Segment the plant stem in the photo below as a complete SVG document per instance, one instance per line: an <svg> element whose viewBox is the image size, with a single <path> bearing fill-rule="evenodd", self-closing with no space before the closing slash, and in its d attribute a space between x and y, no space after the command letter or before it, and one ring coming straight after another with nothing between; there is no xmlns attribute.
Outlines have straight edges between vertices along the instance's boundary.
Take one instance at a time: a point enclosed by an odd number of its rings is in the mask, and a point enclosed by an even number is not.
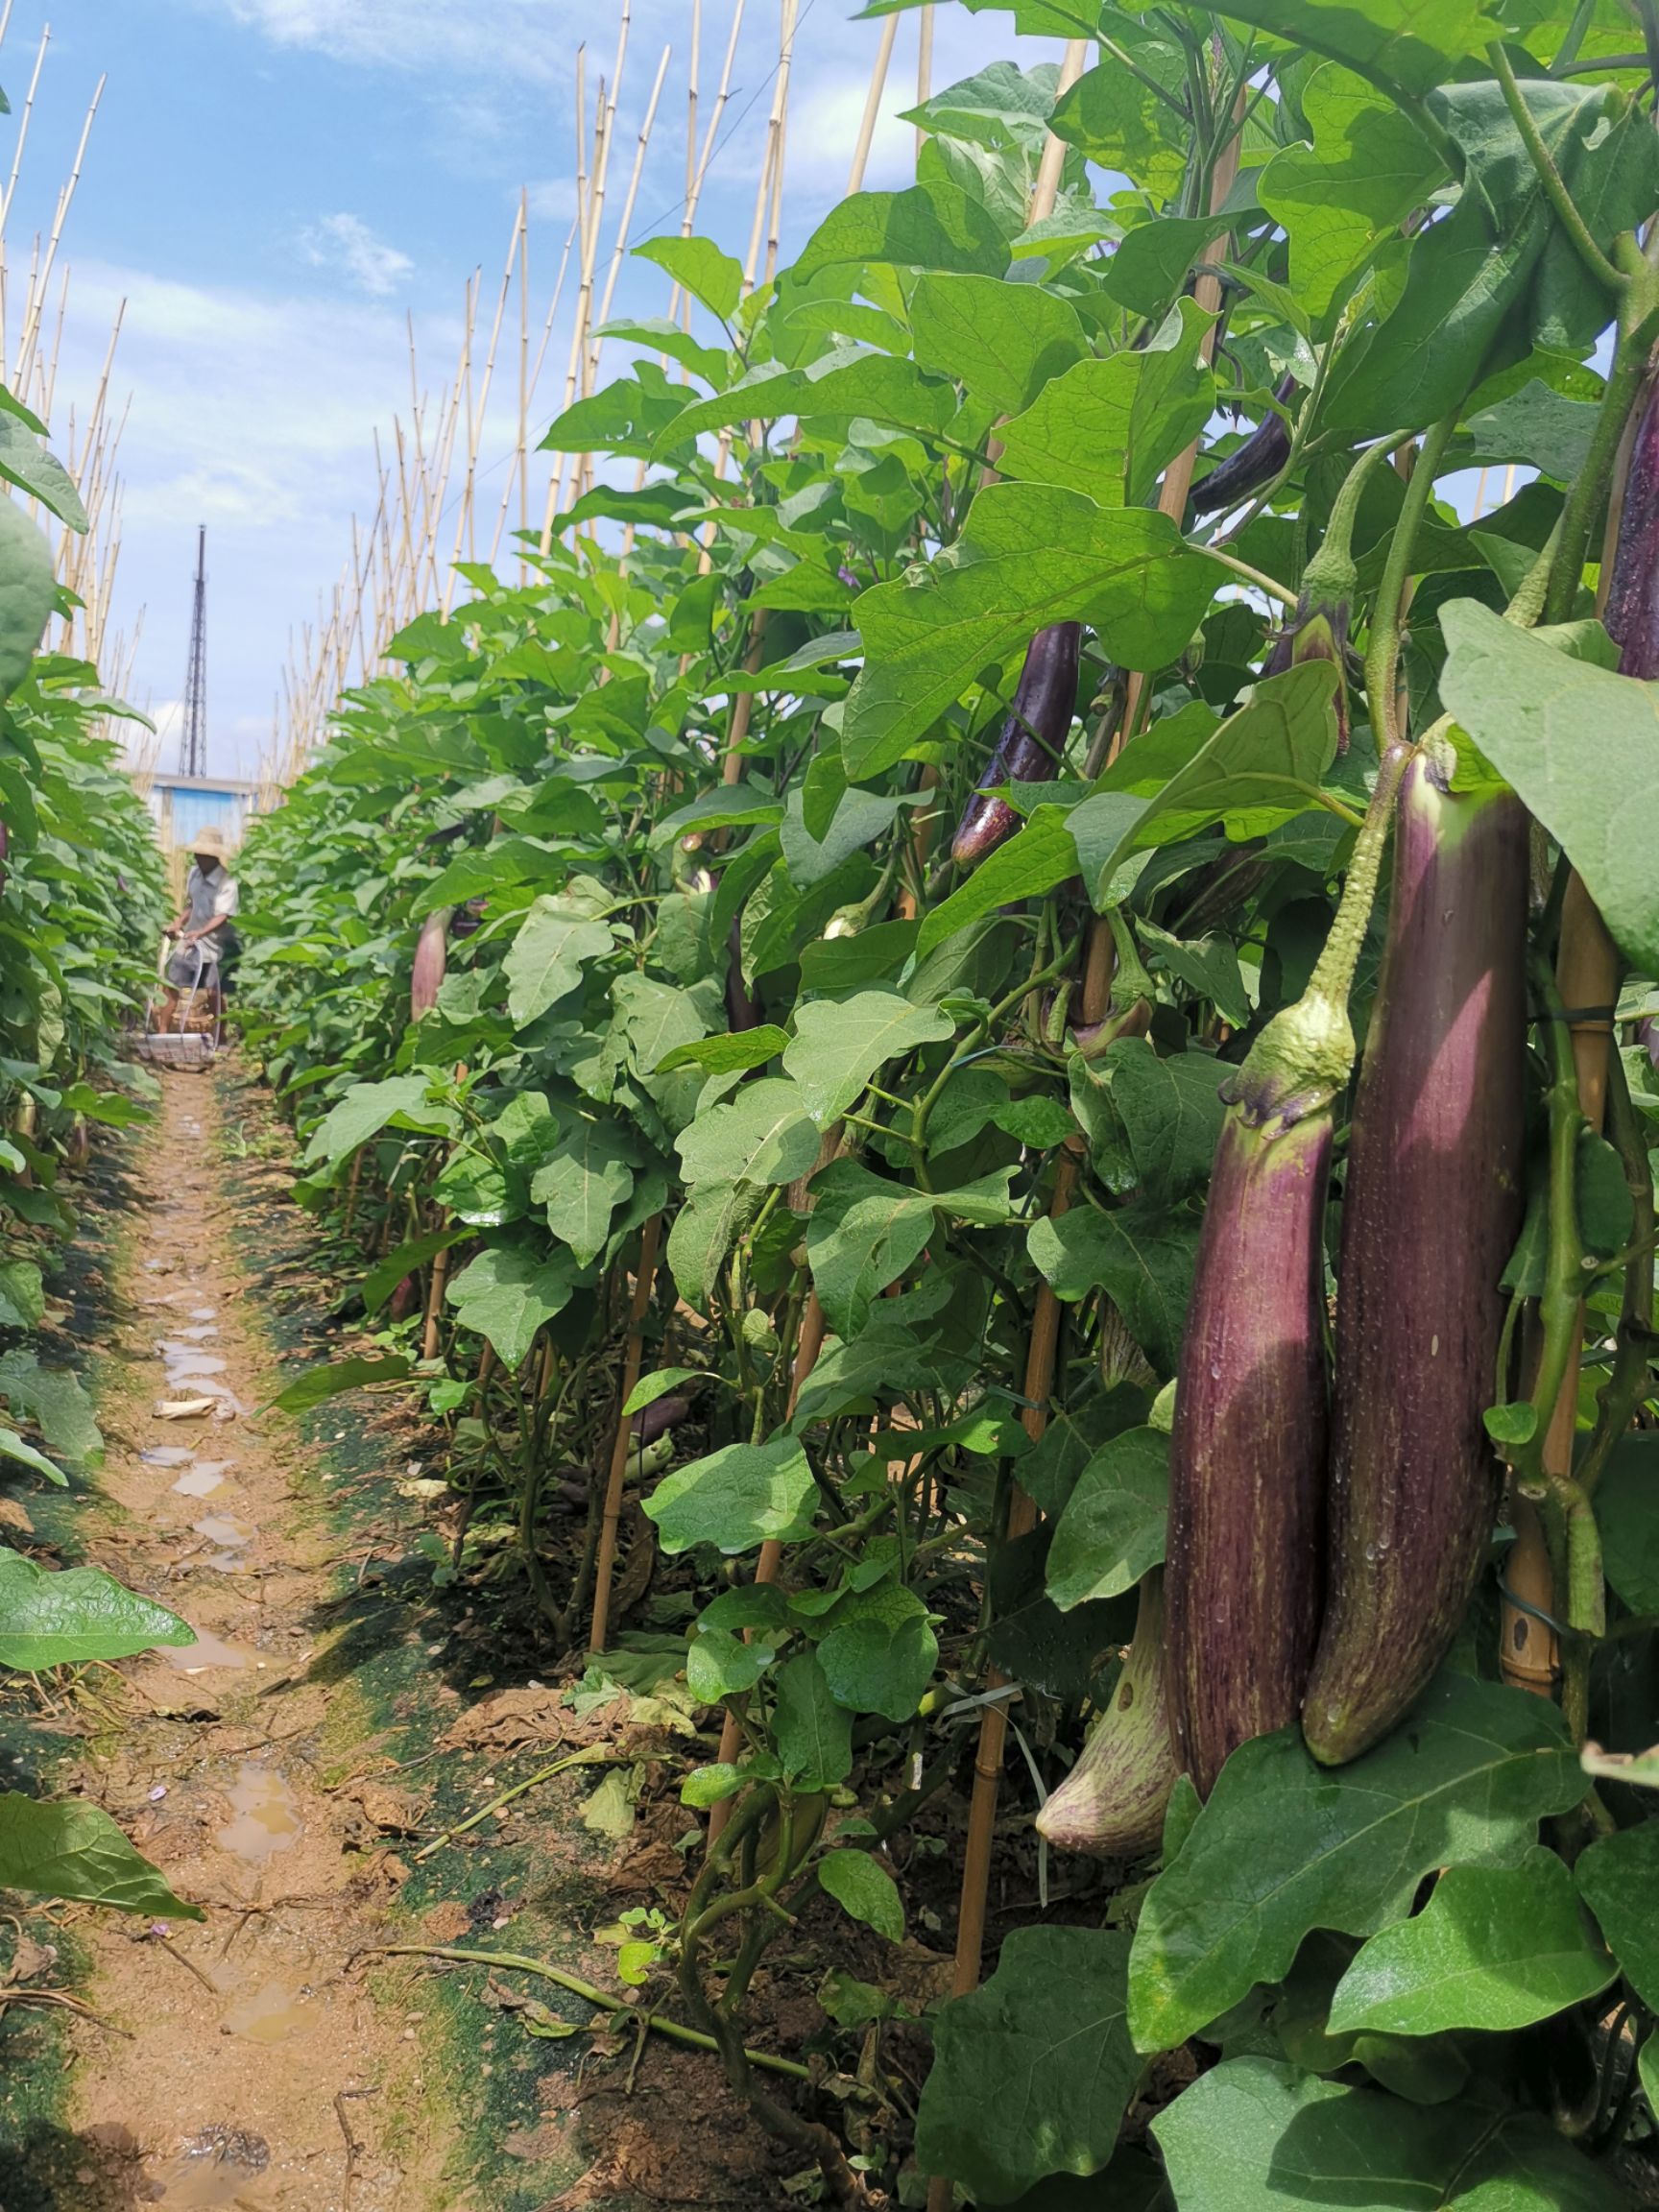
<svg viewBox="0 0 1659 2212"><path fill-rule="evenodd" d="M1512 117L1553 210L1588 272L1608 290L1618 295L1629 287L1631 277L1614 266L1597 244L1573 198L1527 106L1501 40L1491 42L1486 52Z"/></svg>
<svg viewBox="0 0 1659 2212"><path fill-rule="evenodd" d="M397 1944L378 1947L357 1956L415 1956L526 1973L546 1980L610 2014L624 2016L636 2025L690 2047L719 2053L722 2047L716 2037L652 2011L645 2011L583 1979L527 1955L417 1944ZM743 2056L750 2064L808 2083L812 2078L806 2066L762 2052L745 2049Z"/></svg>
<svg viewBox="0 0 1659 2212"><path fill-rule="evenodd" d="M1374 604L1365 667L1366 690L1378 754L1384 757L1390 744L1399 741L1406 733L1395 730L1397 672L1404 620L1406 588L1410 576L1416 539L1429 501L1438 466L1455 427L1455 414L1434 424L1426 434L1416 466L1408 482Z"/></svg>

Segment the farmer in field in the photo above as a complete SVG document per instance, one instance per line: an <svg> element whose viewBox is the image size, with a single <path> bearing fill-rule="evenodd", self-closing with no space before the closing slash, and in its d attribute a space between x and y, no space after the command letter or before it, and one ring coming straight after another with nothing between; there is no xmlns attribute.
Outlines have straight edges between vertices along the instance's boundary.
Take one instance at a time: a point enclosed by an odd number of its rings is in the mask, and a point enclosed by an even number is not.
<svg viewBox="0 0 1659 2212"><path fill-rule="evenodd" d="M162 1026L170 1030L175 1025L180 993L197 987L211 994L215 1012L222 1011L224 995L240 948L233 923L239 904L238 885L226 865L224 839L218 829L206 828L194 840L192 864L185 880L183 908L165 933L180 940L166 966L167 994L161 1017Z"/></svg>

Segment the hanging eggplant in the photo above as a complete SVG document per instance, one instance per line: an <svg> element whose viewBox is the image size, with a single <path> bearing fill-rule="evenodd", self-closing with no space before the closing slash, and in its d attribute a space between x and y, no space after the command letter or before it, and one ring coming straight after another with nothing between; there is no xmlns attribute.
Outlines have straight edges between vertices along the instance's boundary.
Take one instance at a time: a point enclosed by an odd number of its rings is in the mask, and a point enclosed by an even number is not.
<svg viewBox="0 0 1659 2212"><path fill-rule="evenodd" d="M1409 748L1392 744L1384 755L1330 934L1302 998L1274 1016L1220 1093L1228 1107L1216 1151L1179 1364L1170 1460L1171 1484L1166 1590L1168 1610L1167 1688L1177 1756L1204 1795L1232 1751L1248 1739L1296 1722L1320 1621L1328 1402L1323 1234L1335 1100L1347 1085L1356 1052L1347 1001L1368 923L1394 799Z"/></svg>
<svg viewBox="0 0 1659 2212"><path fill-rule="evenodd" d="M1392 897L1384 958L1358 1090L1344 1195L1337 1307L1327 1609L1304 1710L1304 1732L1313 1755L1329 1765L1355 1758L1388 1731L1426 1687L1455 1638L1486 1552L1499 1501L1500 1468L1483 1427L1504 1311L1500 1280L1521 1226L1525 1077L1527 823L1520 802L1504 788L1454 795L1434 756L1424 752L1407 769L1399 801Z"/></svg>
<svg viewBox="0 0 1659 2212"><path fill-rule="evenodd" d="M446 968L446 944L451 912L448 907L439 907L428 914L421 926L415 953L410 995L410 1021L418 1022L435 1007Z"/></svg>
<svg viewBox="0 0 1659 2212"><path fill-rule="evenodd" d="M1124 1665L1109 1704L1094 1726L1074 1767L1043 1806L1036 1827L1053 1847L1102 1858L1139 1861L1157 1850L1177 1771L1165 1689L1164 1650L1166 1615L1162 1571L1154 1570L1141 1585L1135 1630Z"/></svg>
<svg viewBox="0 0 1659 2212"><path fill-rule="evenodd" d="M1081 624L1068 620L1038 631L1029 645L1014 701L985 772L958 822L950 854L960 868L974 868L1021 826L1021 816L998 792L1003 785L1052 779L1060 759L1075 709L1080 657Z"/></svg>
<svg viewBox="0 0 1659 2212"><path fill-rule="evenodd" d="M1281 473L1289 458L1291 442L1290 429L1277 409L1270 411L1243 444L1193 486L1189 500L1194 513L1201 515L1224 511L1241 505ZM1286 375L1273 394L1279 407L1286 406L1297 390L1296 378Z"/></svg>

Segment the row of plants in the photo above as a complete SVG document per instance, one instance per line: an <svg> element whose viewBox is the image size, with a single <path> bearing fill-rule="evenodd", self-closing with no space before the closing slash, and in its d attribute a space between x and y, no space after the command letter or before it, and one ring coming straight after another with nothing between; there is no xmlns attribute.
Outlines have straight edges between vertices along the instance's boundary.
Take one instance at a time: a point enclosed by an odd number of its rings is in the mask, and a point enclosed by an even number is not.
<svg viewBox="0 0 1659 2212"><path fill-rule="evenodd" d="M14 496L0 497L0 1479L62 1490L96 1473L105 1450L92 1401L75 1369L38 1342L40 1327L67 1316L53 1305L53 1281L79 1228L70 1177L89 1165L95 1128L125 1129L145 1117L143 1074L128 1062L132 1028L151 978L164 906L163 871L148 810L121 763L108 725L132 711L104 694L90 663L37 650L50 618L69 612L47 538ZM34 1676L108 1662L163 1644L189 1645L194 1633L175 1614L89 1566L59 1568L12 1544L0 1545L0 1675ZM0 1791L0 1888L173 1916L197 1916L96 1805ZM0 479L79 530L86 519L70 479L44 443L45 424L0 388Z"/></svg>
<svg viewBox="0 0 1659 2212"><path fill-rule="evenodd" d="M1223 12L1016 0L1014 32L1092 41L1083 74L1002 61L927 101L915 186L850 197L761 289L707 238L641 246L702 315L615 326L640 358L547 434L606 463L518 589L467 566L469 603L410 623L245 856L244 1031L304 1142L301 1196L350 1248L378 1349L303 1379L293 1402L379 1380L414 1391L448 1431L459 1575L517 1584L556 1651L606 1653L619 1545L637 1596L657 1549L694 1614L662 1661L721 1721L720 1749L683 1783L709 1828L680 1916L651 1957L762 2125L819 2167L834 2201L1254 2205L1407 2202L1588 2208L1654 2200L1659 1952L1652 1806L1659 1514L1651 1459L1654 1067L1640 1042L1659 964L1648 796L1659 760L1659 429L1653 35L1609 0L1502 0L1426 12L1399 0L1243 0ZM918 2107L884 2051L892 1996L839 1975L826 2002L865 2045L860 2111L788 2103L752 2070L742 2026L756 1973L812 1891L895 1941L910 1924L894 1844L942 1814L962 1863L954 1981ZM1050 1849L1103 1861L1106 1878L1044 1910ZM1024 1902L980 1984L992 1876ZM1513 469L1521 488L1471 520L1457 480Z"/></svg>

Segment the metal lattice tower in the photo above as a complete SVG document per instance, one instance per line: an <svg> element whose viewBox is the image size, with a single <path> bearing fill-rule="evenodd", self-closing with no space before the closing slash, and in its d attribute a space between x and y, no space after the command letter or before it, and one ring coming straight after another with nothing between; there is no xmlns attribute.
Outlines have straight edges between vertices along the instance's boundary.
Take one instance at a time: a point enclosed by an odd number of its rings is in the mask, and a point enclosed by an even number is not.
<svg viewBox="0 0 1659 2212"><path fill-rule="evenodd" d="M199 526L199 542L188 670L185 689L183 728L180 756L180 774L200 779L207 774L206 738L205 649L205 526Z"/></svg>

